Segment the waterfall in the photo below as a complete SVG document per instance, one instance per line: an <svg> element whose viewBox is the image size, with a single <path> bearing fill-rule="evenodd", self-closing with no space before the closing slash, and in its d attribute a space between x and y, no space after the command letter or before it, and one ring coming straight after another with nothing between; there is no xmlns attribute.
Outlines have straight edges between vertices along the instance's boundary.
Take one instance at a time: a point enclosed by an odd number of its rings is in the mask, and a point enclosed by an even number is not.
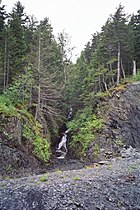
<svg viewBox="0 0 140 210"><path fill-rule="evenodd" d="M58 148L56 150L57 153L61 155L56 158L62 159L65 158L66 155L68 150L67 149L68 132L67 128L65 124L64 123L62 127L65 127L62 129L64 129L62 133L63 135L61 138L61 140L59 144L58 143ZM70 108L67 115L67 119L68 121L72 120L73 110L71 106Z"/></svg>

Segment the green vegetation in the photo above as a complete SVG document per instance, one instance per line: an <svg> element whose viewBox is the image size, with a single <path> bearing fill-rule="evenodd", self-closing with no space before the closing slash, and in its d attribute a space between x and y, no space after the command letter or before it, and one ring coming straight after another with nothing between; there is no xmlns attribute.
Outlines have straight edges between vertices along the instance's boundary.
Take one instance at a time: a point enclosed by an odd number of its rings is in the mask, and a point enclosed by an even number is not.
<svg viewBox="0 0 140 210"><path fill-rule="evenodd" d="M103 124L103 120L98 118L95 113L98 106L99 101L109 96L112 90L124 90L126 82L140 81L140 25L140 10L135 14L129 16L124 13L124 8L120 3L114 14L110 15L100 32L93 33L92 37L85 46L75 64L72 63L70 56L72 52L71 46L69 46L69 36L65 33L60 33L56 39L53 33L53 29L48 18L45 18L39 22L34 18L26 14L24 6L18 1L14 5L11 12L8 15L5 7L0 0L0 96L0 116L7 118L14 118L15 128L19 123L21 130L21 142L27 143L31 143L33 152L37 156L44 161L47 162L50 157L50 142L52 137L57 134L58 129L65 120L69 107L73 107L73 120L68 123L68 127L71 133L70 147L78 157L84 157L92 142L94 146L93 153L93 157L97 157L100 152L100 148L97 142L94 141ZM115 144L122 144L118 139ZM11 139L13 134L8 134Z"/></svg>
<svg viewBox="0 0 140 210"><path fill-rule="evenodd" d="M106 170L111 170L112 169L112 165L110 164L109 165L108 164L106 168L108 169Z"/></svg>
<svg viewBox="0 0 140 210"><path fill-rule="evenodd" d="M133 75L129 76L126 78L122 80L121 81L122 84L131 83L136 81L140 81L140 69L138 69L136 75Z"/></svg>
<svg viewBox="0 0 140 210"><path fill-rule="evenodd" d="M27 89L24 90L26 91L22 91L22 98L19 96L21 96L21 92L19 92L19 87L23 84L22 81L26 82L24 81L26 80L19 79L18 82L16 79L15 81L0 97L0 114L4 116L9 118L9 120L13 117L16 119L15 122L19 121L21 126L22 134L21 138L25 140L31 142L29 143L34 145L33 153L37 156L37 157L46 162L49 160L50 154L50 142L49 138L43 137L43 133L42 126L39 122L36 121L34 117L27 109L28 104L27 102L28 96ZM7 135L11 135L11 139L12 139L12 135L10 133ZM25 79L24 76L23 74L23 78Z"/></svg>
<svg viewBox="0 0 140 210"><path fill-rule="evenodd" d="M46 182L48 179L48 175L46 174L41 176L40 175L39 180L42 182Z"/></svg>
<svg viewBox="0 0 140 210"><path fill-rule="evenodd" d="M115 142L116 145L121 147L122 145L123 147L123 143L121 139L116 139Z"/></svg>
<svg viewBox="0 0 140 210"><path fill-rule="evenodd" d="M50 154L50 150L49 152L50 146L48 142L48 140L43 138L38 135L36 135L34 140L33 143L34 147L35 145L34 151L34 155L35 153L38 157L46 162L49 160Z"/></svg>
<svg viewBox="0 0 140 210"><path fill-rule="evenodd" d="M127 169L129 173L131 173L137 170L138 168L139 170L139 165L135 164L130 164L132 165L129 165Z"/></svg>
<svg viewBox="0 0 140 210"><path fill-rule="evenodd" d="M136 81L140 81L140 69L138 69L136 75L129 77L128 76L128 80L130 80L131 81L132 79L132 82Z"/></svg>
<svg viewBox="0 0 140 210"><path fill-rule="evenodd" d="M93 156L94 158L98 157L98 156L100 153L100 147L97 143L94 145L93 152Z"/></svg>
<svg viewBox="0 0 140 210"><path fill-rule="evenodd" d="M73 180L78 181L80 180L80 177L79 176L75 176L74 178L73 176Z"/></svg>
<svg viewBox="0 0 140 210"><path fill-rule="evenodd" d="M140 69L138 69L137 74L134 76L133 77L134 81L140 81Z"/></svg>
<svg viewBox="0 0 140 210"><path fill-rule="evenodd" d="M72 137L70 144L70 148L76 151L77 156L81 157L86 155L86 152L91 143L92 142L93 142L95 138L97 133L101 128L103 123L102 119L98 119L95 114L92 113L92 109L91 108L87 108L82 111L82 112L80 111L76 113L75 119L68 123L68 127L72 134L73 134ZM99 152L99 148L96 144L96 146L95 150L97 154Z"/></svg>
<svg viewBox="0 0 140 210"><path fill-rule="evenodd" d="M2 95L1 97L0 95L0 113L5 115L6 116L18 116L18 114L15 107L12 105L10 103L9 99Z"/></svg>
<svg viewBox="0 0 140 210"><path fill-rule="evenodd" d="M57 170L55 171L57 174L61 174L63 172L61 170Z"/></svg>

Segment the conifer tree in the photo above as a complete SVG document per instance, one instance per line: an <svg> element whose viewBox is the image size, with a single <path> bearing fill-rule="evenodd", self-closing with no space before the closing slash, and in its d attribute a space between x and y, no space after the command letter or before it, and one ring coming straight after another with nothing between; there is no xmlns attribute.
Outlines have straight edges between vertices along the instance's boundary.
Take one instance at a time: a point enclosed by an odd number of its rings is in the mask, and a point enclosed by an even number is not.
<svg viewBox="0 0 140 210"><path fill-rule="evenodd" d="M5 21L7 17L6 10L5 12L5 7L3 4L1 7L1 0L0 3L0 92L2 92L5 88L5 80L6 76L5 67L6 64L4 63L6 62L5 57L6 46L7 42L6 44L5 33Z"/></svg>
<svg viewBox="0 0 140 210"><path fill-rule="evenodd" d="M47 130L46 124L47 125L49 120L49 125L52 125L52 129L56 125L56 121L60 118L59 116L60 112L59 107L59 103L61 95L61 87L63 84L63 61L61 53L58 45L55 39L54 38L52 28L49 22L48 18L46 18L38 24L36 26L32 34L30 48L31 55L30 58L31 67L34 75L35 85L35 87L33 93L33 102L37 105L36 108L35 118L42 124L43 124L45 130Z"/></svg>
<svg viewBox="0 0 140 210"><path fill-rule="evenodd" d="M27 48L28 44L26 38L26 23L28 19L27 15L24 12L24 8L20 2L18 1L14 6L11 13L10 12L8 22L7 29L8 50L8 55L9 61L8 68L9 76L8 83L9 83L13 80L14 76L15 76L24 72L24 67L26 66L26 62L27 56L26 58L27 52Z"/></svg>
<svg viewBox="0 0 140 210"><path fill-rule="evenodd" d="M140 68L140 58L139 60L140 56L140 10L138 10L136 15L132 15L130 22L130 25L133 33L131 33L131 37L133 46L132 55L134 61L136 62L137 68Z"/></svg>

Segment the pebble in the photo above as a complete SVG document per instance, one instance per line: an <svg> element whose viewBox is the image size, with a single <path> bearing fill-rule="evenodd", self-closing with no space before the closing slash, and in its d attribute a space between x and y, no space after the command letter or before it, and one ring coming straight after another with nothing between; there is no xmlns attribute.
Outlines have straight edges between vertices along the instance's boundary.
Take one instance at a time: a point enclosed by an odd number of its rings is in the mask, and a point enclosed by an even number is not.
<svg viewBox="0 0 140 210"><path fill-rule="evenodd" d="M0 188L0 209L5 210L33 210L31 209L40 210L90 210L105 209L109 210L132 209L137 209L140 205L140 155L137 155L137 157L131 156L128 158L118 158L108 161L101 161L100 167L95 167L91 168L67 171L62 171L61 173L53 172L47 174L47 183L39 181L41 175L31 177L26 177L13 180L4 180L0 181L0 186L5 186ZM108 163L112 165L108 170Z"/></svg>

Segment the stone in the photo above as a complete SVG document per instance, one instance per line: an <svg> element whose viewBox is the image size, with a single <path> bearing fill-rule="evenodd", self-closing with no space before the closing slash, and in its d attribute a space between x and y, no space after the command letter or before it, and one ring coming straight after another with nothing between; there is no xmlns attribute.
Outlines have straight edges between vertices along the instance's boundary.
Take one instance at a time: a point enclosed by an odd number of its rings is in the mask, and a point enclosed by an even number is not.
<svg viewBox="0 0 140 210"><path fill-rule="evenodd" d="M99 161L99 164L102 165L106 165L110 162L108 161L104 161L106 160L102 161Z"/></svg>

